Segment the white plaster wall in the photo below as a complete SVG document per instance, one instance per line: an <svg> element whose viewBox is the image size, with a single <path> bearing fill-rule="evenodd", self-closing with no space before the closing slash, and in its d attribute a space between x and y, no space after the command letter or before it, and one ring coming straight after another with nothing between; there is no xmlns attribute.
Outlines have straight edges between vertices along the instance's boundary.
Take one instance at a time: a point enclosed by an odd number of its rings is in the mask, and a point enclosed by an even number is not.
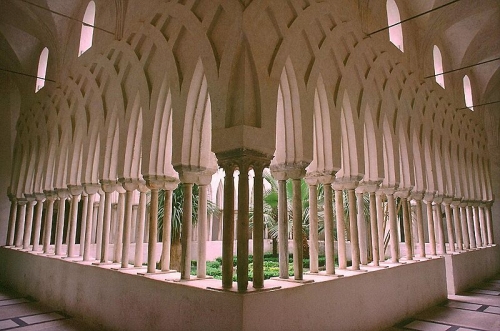
<svg viewBox="0 0 500 331"><path fill-rule="evenodd" d="M229 292L219 292L197 288L180 283L164 282L92 266L88 266L59 259L40 256L0 247L0 265L10 267L0 269L0 283L7 283L22 293L33 297L75 316L80 317L97 327L115 330L271 330L375 330L387 327L429 306L446 299L446 288L444 259L437 259L321 282L266 292L255 292L245 295Z"/></svg>
<svg viewBox="0 0 500 331"><path fill-rule="evenodd" d="M474 250L459 254L445 256L446 264L448 294L456 294L487 278L494 276L500 271L500 246L495 245L493 246Z"/></svg>

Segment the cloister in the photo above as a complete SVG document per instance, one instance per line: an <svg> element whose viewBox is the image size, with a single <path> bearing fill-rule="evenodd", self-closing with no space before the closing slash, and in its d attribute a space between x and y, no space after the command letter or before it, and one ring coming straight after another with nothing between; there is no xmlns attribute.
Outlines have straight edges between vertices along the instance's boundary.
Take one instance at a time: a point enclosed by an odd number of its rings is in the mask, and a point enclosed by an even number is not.
<svg viewBox="0 0 500 331"><path fill-rule="evenodd" d="M6 0L0 4L0 103L4 120L1 132L0 189L0 282L85 319L104 329L128 330L195 329L241 330L274 329L376 330L384 328L500 271L499 226L500 209L494 198L500 194L500 60L500 5L496 0L466 1L400 1L240 0L116 1ZM277 243L280 263L279 277L264 279L264 253L271 251L273 241L263 213L268 173L277 181ZM173 192L179 186L182 190L181 260L177 268L171 268ZM207 277L206 261L222 256L222 280ZM307 241L310 266L304 270L303 241ZM303 180L308 185L307 218L304 214ZM210 215L207 204L216 205L222 213ZM289 274L288 255L293 255L293 275ZM287 197L286 182L292 182L293 194ZM325 255L326 265L319 268L318 256ZM196 275L191 275L192 259L197 261Z"/></svg>

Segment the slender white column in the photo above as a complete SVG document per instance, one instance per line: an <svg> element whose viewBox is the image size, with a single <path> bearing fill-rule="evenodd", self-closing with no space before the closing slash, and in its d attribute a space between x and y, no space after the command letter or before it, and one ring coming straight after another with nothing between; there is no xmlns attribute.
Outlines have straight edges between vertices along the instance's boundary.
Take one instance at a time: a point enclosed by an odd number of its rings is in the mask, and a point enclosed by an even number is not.
<svg viewBox="0 0 500 331"><path fill-rule="evenodd" d="M83 252L83 261L90 261L91 259L90 255L91 251L91 244L93 224L93 218L94 220L93 214L94 206L95 194L97 194L100 188L98 184L84 184L84 189L87 195L87 209L85 227L84 247Z"/></svg>
<svg viewBox="0 0 500 331"><path fill-rule="evenodd" d="M319 248L318 237L318 209L317 188L317 184L312 182L309 186L309 248L310 270L311 273L318 273L319 269L318 264L318 252ZM325 236L325 252L327 247L329 244L326 235ZM325 253L327 261L335 257L328 255L330 254ZM332 230L332 238L333 236L333 228ZM327 185L331 184L324 184ZM326 223L325 226L326 229Z"/></svg>
<svg viewBox="0 0 500 331"><path fill-rule="evenodd" d="M29 249L31 238L33 221L34 207L37 202L34 195L30 195L26 194L25 195L28 201L27 206L27 211L25 221L25 225L23 237L23 249Z"/></svg>
<svg viewBox="0 0 500 331"><path fill-rule="evenodd" d="M263 193L264 195L263 178L262 173L265 166L268 166L268 162L254 165L254 195L253 236L253 287L258 289L264 287L264 273L263 269L264 253L264 229L263 206Z"/></svg>
<svg viewBox="0 0 500 331"><path fill-rule="evenodd" d="M430 254L431 256L435 256L437 252L436 251L436 239L435 234L434 219L434 215L432 202L434 195L428 193L424 195L424 200L426 204L426 214L428 225L429 244L430 248Z"/></svg>
<svg viewBox="0 0 500 331"><path fill-rule="evenodd" d="M118 199L116 220L117 224L114 241L114 256L113 263L121 263L123 247L124 224L125 214L125 208L126 192L122 185L117 185Z"/></svg>
<svg viewBox="0 0 500 331"><path fill-rule="evenodd" d="M400 198L400 202L402 207L403 229L405 246L406 250L406 260L413 260L413 249L412 234L410 214L408 201L409 195L409 189L403 188L395 192L395 196ZM398 246L399 249L399 243Z"/></svg>
<svg viewBox="0 0 500 331"><path fill-rule="evenodd" d="M238 199L237 239L237 281L238 291L243 292L247 290L248 284L248 262L249 248L248 244L249 236L249 178L248 176L249 166L246 160L241 160L239 163Z"/></svg>
<svg viewBox="0 0 500 331"><path fill-rule="evenodd" d="M56 191L59 198L58 205L58 209L56 226L55 249L55 255L61 256L63 254L62 250L63 242L63 237L65 217L65 210L66 200L69 195L68 189L57 189Z"/></svg>
<svg viewBox="0 0 500 331"><path fill-rule="evenodd" d="M67 256L72 257L76 256L76 250L75 246L76 242L77 220L78 212L78 204L80 199L80 195L81 195L83 191L83 187L79 186L67 185L71 195L70 217L69 224L69 240L67 244L68 245Z"/></svg>
<svg viewBox="0 0 500 331"><path fill-rule="evenodd" d="M222 238L223 242L222 253L222 287L226 289L231 288L233 283L232 279L233 275L233 260L234 238L234 172L235 168L233 162L229 162L226 164L222 163L221 166L223 167L225 174L224 182L223 219Z"/></svg>
<svg viewBox="0 0 500 331"><path fill-rule="evenodd" d="M143 248L144 240L145 224L147 204L147 196L146 192L149 190L146 185L140 184L138 189L140 193L139 199L138 214L138 219L137 223L135 252L134 267L141 267L143 262Z"/></svg>
<svg viewBox="0 0 500 331"><path fill-rule="evenodd" d="M441 206L442 202L442 197L435 196L434 200L435 204L435 218L434 222L436 226L438 241L438 246L440 254L446 254L445 238L443 225L442 210Z"/></svg>
<svg viewBox="0 0 500 331"><path fill-rule="evenodd" d="M481 236L481 232L479 220L479 211L478 204L479 203L475 202L472 206L473 214L473 221L475 237L476 247L478 248L482 246Z"/></svg>
<svg viewBox="0 0 500 331"><path fill-rule="evenodd" d="M336 218L337 234L338 250L338 257L339 269L347 269L346 247L346 243L345 236L346 236L344 215L343 200L343 193L342 188L338 187L334 182L335 192L335 196Z"/></svg>
<svg viewBox="0 0 500 331"><path fill-rule="evenodd" d="M302 218L302 207L301 184L301 178L292 178L293 196L292 202L293 216L293 251L294 273L294 280L303 280L303 241ZM330 218L332 218L332 213L330 208ZM330 202L331 200L331 186L330 188ZM330 204L329 204L331 209L331 202Z"/></svg>
<svg viewBox="0 0 500 331"><path fill-rule="evenodd" d="M469 240L469 244L471 249L475 249L476 247L476 243L474 231L474 227L473 210L472 206L469 203L466 208L467 212L467 224Z"/></svg>
<svg viewBox="0 0 500 331"><path fill-rule="evenodd" d="M112 201L111 197L113 192L116 190L117 184L115 181L101 181L102 190L104 191L104 210L102 232L102 240L100 262L105 263L109 261L109 246L111 226Z"/></svg>
<svg viewBox="0 0 500 331"><path fill-rule="evenodd" d="M419 258L426 258L425 237L424 229L423 214L422 205L423 193L419 192L413 192L411 197L415 202L416 219L417 225L417 230L419 246Z"/></svg>
<svg viewBox="0 0 500 331"><path fill-rule="evenodd" d="M286 179L278 179L278 231L279 253L279 262L280 278L285 279L289 279L288 266L288 220L286 184Z"/></svg>
<svg viewBox="0 0 500 331"><path fill-rule="evenodd" d="M383 202L383 192L377 190L376 195L377 220L378 234L379 256L380 261L385 261L386 257L385 256L385 246L384 235L385 237L384 221L385 217Z"/></svg>
<svg viewBox="0 0 500 331"><path fill-rule="evenodd" d="M121 256L121 268L129 268L129 257L131 237L132 211L134 190L138 188L137 180L131 179L121 179L122 185L125 190L125 194L123 225L122 247Z"/></svg>
<svg viewBox="0 0 500 331"><path fill-rule="evenodd" d="M86 226L88 219L87 215L88 211L88 203L89 199L88 194L84 191L83 190L81 197L82 202L81 215L80 227L79 250L79 256L83 256L85 248L86 242Z"/></svg>
<svg viewBox="0 0 500 331"><path fill-rule="evenodd" d="M165 190L164 195L164 212L163 223L162 242L161 267L161 271L166 271L170 270L170 263L171 241L171 231L172 209L172 197L173 191L177 185L177 182L175 182L175 186L169 187ZM142 229L142 236L145 230ZM142 243L142 239L140 239L141 245Z"/></svg>
<svg viewBox="0 0 500 331"><path fill-rule="evenodd" d="M8 246L12 246L14 245L15 233L15 229L17 214L17 199L14 195L10 194L9 193L9 198L11 202L9 217L8 229L7 236L6 245Z"/></svg>
<svg viewBox="0 0 500 331"><path fill-rule="evenodd" d="M326 271L326 274L331 275L335 275L335 259L334 236L333 211L332 190L332 185L328 183L324 185L324 220L325 242ZM316 230L316 237L317 235L317 228ZM316 195L315 200L317 201Z"/></svg>
<svg viewBox="0 0 500 331"><path fill-rule="evenodd" d="M357 219L358 235L360 255L360 263L364 265L368 265L367 244L367 230L365 217L364 212L364 196L363 191L359 191L360 187L356 190L357 212Z"/></svg>
<svg viewBox="0 0 500 331"><path fill-rule="evenodd" d="M43 203L45 200L45 195L42 193L37 193L35 194L36 200L36 207L34 219L33 243L33 247L32 250L36 252L40 250L40 243L42 218L43 208Z"/></svg>
<svg viewBox="0 0 500 331"><path fill-rule="evenodd" d="M470 245L468 229L467 214L467 205L465 202L461 202L460 205L460 221L461 225L463 242L465 250L470 249Z"/></svg>
<svg viewBox="0 0 500 331"><path fill-rule="evenodd" d="M455 253L455 243L453 235L453 224L451 210L451 206L450 204L452 200L451 198L445 198L443 202L443 203L445 207L445 212L447 231L448 241L449 247L449 251L453 253L454 251Z"/></svg>
<svg viewBox="0 0 500 331"><path fill-rule="evenodd" d="M99 193L98 211L97 209L96 226L96 259L100 260L102 253L102 243L103 237L104 219L106 204L105 200L106 196L103 190L99 188L98 195Z"/></svg>
<svg viewBox="0 0 500 331"><path fill-rule="evenodd" d="M374 266L379 266L379 259L380 255L379 250L379 239L378 241L379 236L378 232L377 215L377 210L376 195L374 191L369 193L370 211L370 222L371 240L371 244L373 263Z"/></svg>
<svg viewBox="0 0 500 331"><path fill-rule="evenodd" d="M492 245L494 243L493 234L493 227L492 220L491 207L493 202L492 201L488 201L486 204L486 215L487 235L487 241L488 245Z"/></svg>
<svg viewBox="0 0 500 331"><path fill-rule="evenodd" d="M163 189L165 180L152 177L145 177L146 183L151 191L150 195L151 195L149 215L148 244L148 258L147 273L156 273L156 249L158 238L158 221L157 217L158 213L158 195L159 189ZM192 215L183 215L183 223L186 221L185 217L189 217ZM189 237L191 233L190 228L188 228L186 234ZM186 275L182 272L182 264L181 263L181 278ZM183 237L185 232L184 223L182 229ZM184 200L184 207L188 202ZM186 210L184 209L182 214L186 214ZM186 198L186 192L184 192L184 199ZM183 249L184 252L184 246Z"/></svg>
<svg viewBox="0 0 500 331"><path fill-rule="evenodd" d="M486 224L485 209L485 205L483 202L479 207L479 221L481 232L481 238L482 246L485 247L487 246L487 233Z"/></svg>
<svg viewBox="0 0 500 331"><path fill-rule="evenodd" d="M354 187L347 187L348 194L349 208L349 218L351 247L352 265L352 270L359 270L360 268L359 236L358 232L357 223L356 196Z"/></svg>
<svg viewBox="0 0 500 331"><path fill-rule="evenodd" d="M455 232L455 236L457 244L458 250L461 251L464 249L462 235L462 231L460 219L460 207L459 209L460 200L453 200L452 204L453 214L453 219Z"/></svg>
<svg viewBox="0 0 500 331"><path fill-rule="evenodd" d="M19 198L17 201L18 207L16 223L15 238L15 247L22 248L25 223L26 213L26 206L28 202L25 198Z"/></svg>
<svg viewBox="0 0 500 331"><path fill-rule="evenodd" d="M199 191L198 214L198 239L197 237L198 246L197 275L198 278L206 278L206 251L207 229L207 185L199 185Z"/></svg>
<svg viewBox="0 0 500 331"><path fill-rule="evenodd" d="M391 249L390 248L391 254L391 263L399 263L398 248L399 242L398 237L397 222L396 211L395 200L393 190L386 190L386 194L388 206L389 222L390 243Z"/></svg>
<svg viewBox="0 0 500 331"><path fill-rule="evenodd" d="M192 191L193 183L182 183L183 199L183 208L182 227L181 246L182 244L181 267L181 279L186 280L190 280L191 260L191 252L192 230Z"/></svg>
<svg viewBox="0 0 500 331"><path fill-rule="evenodd" d="M56 197L56 193L53 191L45 191L46 198L45 203L46 201L46 211L44 223L43 246L43 253L48 254L49 252L51 237L52 233L53 213L54 204Z"/></svg>

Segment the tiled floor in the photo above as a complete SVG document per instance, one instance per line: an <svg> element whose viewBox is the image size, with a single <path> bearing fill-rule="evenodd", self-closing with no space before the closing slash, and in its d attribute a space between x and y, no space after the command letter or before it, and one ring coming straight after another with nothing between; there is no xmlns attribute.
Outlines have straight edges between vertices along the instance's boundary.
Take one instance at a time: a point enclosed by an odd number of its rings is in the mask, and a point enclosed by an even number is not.
<svg viewBox="0 0 500 331"><path fill-rule="evenodd" d="M452 295L448 296L448 301L440 305L430 308L425 311L399 323L393 327L384 331L409 330L436 331L465 331L469 330L500 331L500 274L493 279L479 284L460 295Z"/></svg>
<svg viewBox="0 0 500 331"><path fill-rule="evenodd" d="M24 297L19 294L4 288L0 287L0 330L27 331L36 331L40 330L51 331L90 331L94 330L83 322L54 309L40 303L28 297Z"/></svg>

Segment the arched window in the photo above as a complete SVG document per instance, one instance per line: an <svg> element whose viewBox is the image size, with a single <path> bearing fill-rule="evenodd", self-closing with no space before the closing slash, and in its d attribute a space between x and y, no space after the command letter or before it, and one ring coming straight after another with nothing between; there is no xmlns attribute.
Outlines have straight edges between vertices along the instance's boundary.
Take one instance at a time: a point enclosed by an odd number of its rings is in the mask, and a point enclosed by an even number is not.
<svg viewBox="0 0 500 331"><path fill-rule="evenodd" d="M401 24L397 25L389 28L389 37L391 42L402 51L404 51L403 42L403 36ZM388 25L392 25L401 21L400 16L399 10L395 1L393 0L388 0L386 5L387 9Z"/></svg>
<svg viewBox="0 0 500 331"><path fill-rule="evenodd" d="M435 75L443 73L442 56L439 48L435 45L434 46L433 50L434 66L434 71ZM435 76L436 82L445 89L444 79L444 75L437 75L439 76Z"/></svg>
<svg viewBox="0 0 500 331"><path fill-rule="evenodd" d="M465 106L471 109L472 110L474 110L473 107L472 92L470 80L468 76L466 74L463 78L464 91L465 101Z"/></svg>
<svg viewBox="0 0 500 331"><path fill-rule="evenodd" d="M78 56L79 56L89 49L92 45L94 27L93 29L95 18L95 5L94 1L90 1L87 6L83 19L83 22L81 31L80 44Z"/></svg>
<svg viewBox="0 0 500 331"><path fill-rule="evenodd" d="M35 89L35 93L39 91L40 89L44 87L46 74L48 58L49 51L47 47L45 47L42 51L40 55L39 60L37 75L36 85Z"/></svg>

